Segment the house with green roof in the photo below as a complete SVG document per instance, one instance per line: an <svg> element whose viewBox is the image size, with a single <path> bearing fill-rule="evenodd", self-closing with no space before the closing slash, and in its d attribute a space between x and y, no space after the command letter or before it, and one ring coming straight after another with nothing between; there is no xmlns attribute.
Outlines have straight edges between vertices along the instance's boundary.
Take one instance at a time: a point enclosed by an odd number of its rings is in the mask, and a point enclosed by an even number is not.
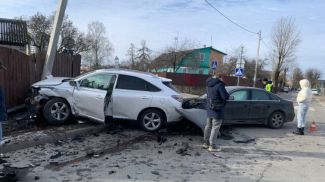
<svg viewBox="0 0 325 182"><path fill-rule="evenodd" d="M155 65L160 68L154 70L157 72L172 72L179 73L198 74L209 75L210 67L213 61L217 61L218 65L222 65L224 57L226 54L212 47L205 47L201 48L183 51L166 53L160 55L153 61Z"/></svg>

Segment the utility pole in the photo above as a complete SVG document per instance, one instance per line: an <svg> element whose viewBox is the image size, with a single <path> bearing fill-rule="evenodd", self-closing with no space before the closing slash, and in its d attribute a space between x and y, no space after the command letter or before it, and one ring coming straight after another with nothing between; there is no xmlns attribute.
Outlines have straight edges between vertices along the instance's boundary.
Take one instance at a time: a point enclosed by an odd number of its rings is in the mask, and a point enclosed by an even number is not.
<svg viewBox="0 0 325 182"><path fill-rule="evenodd" d="M54 63L56 53L57 49L57 45L61 28L62 26L63 19L68 0L59 0L58 6L56 12L54 19L53 29L51 33L50 39L46 55L46 58L45 63L43 68L42 79L44 79L52 74L52 71Z"/></svg>
<svg viewBox="0 0 325 182"><path fill-rule="evenodd" d="M243 50L244 47L242 45L241 48L240 57L239 64L236 64L240 66L235 66L241 68L242 68L242 64ZM237 76L237 86L239 86L240 80L240 76Z"/></svg>
<svg viewBox="0 0 325 182"><path fill-rule="evenodd" d="M255 63L255 67L254 78L253 87L257 86L256 85L257 70L258 66L259 54L260 48L261 34L261 29L258 33L258 40L257 51L257 55Z"/></svg>
<svg viewBox="0 0 325 182"><path fill-rule="evenodd" d="M210 37L210 47L212 47L212 34Z"/></svg>

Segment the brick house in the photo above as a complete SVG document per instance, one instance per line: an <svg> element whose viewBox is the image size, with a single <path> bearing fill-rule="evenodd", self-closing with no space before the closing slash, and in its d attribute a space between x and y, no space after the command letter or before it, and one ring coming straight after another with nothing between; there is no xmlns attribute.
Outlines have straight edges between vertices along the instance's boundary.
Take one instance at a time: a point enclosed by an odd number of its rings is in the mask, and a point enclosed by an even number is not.
<svg viewBox="0 0 325 182"><path fill-rule="evenodd" d="M223 64L224 57L226 54L212 47L205 47L203 48L195 49L172 53L168 53L162 54L155 59L154 62L159 62L162 66L157 69L156 72L173 72L178 73L197 74L208 75L209 73L210 67L212 62L216 60L218 62L218 66ZM179 64L172 66L170 63L172 62L176 62Z"/></svg>

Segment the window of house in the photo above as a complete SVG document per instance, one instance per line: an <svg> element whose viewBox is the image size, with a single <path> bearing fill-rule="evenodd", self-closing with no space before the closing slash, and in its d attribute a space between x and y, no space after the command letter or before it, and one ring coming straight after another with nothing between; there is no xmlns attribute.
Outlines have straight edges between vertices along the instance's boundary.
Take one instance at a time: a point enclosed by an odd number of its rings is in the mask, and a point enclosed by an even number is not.
<svg viewBox="0 0 325 182"><path fill-rule="evenodd" d="M202 53L199 53L199 61L204 61L204 56L206 56Z"/></svg>

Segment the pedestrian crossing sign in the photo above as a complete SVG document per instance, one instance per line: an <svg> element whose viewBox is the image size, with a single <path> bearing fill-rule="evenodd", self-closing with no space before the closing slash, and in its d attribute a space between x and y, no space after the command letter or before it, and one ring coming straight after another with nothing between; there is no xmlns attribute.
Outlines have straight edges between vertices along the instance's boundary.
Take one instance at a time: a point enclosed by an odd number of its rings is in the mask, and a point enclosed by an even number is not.
<svg viewBox="0 0 325 182"><path fill-rule="evenodd" d="M243 76L244 72L244 69L242 68L236 68L235 71L235 76Z"/></svg>
<svg viewBox="0 0 325 182"><path fill-rule="evenodd" d="M211 64L211 68L212 70L216 70L217 68L217 61L215 59Z"/></svg>

